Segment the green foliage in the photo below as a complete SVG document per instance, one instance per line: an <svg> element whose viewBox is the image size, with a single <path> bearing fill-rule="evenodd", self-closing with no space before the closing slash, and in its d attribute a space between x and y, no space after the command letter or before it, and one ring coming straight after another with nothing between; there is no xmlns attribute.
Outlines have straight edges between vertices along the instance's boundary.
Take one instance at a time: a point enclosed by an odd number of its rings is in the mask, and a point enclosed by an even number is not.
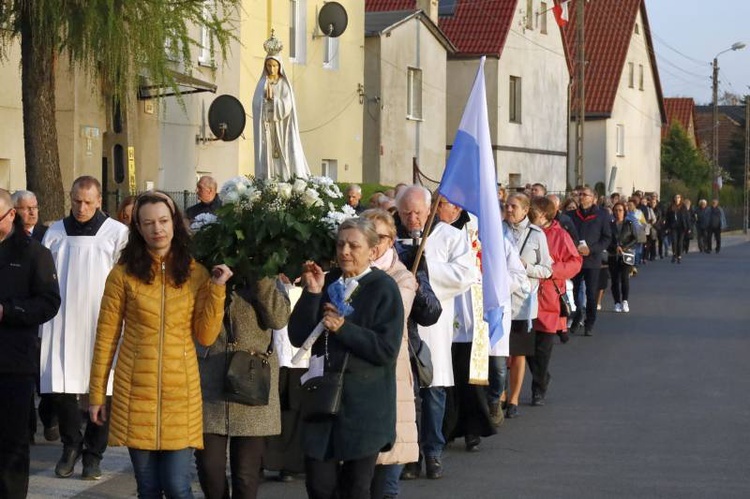
<svg viewBox="0 0 750 499"><path fill-rule="evenodd" d="M284 273L291 278L298 276L305 261L313 260L328 268L335 255L335 231L342 220L355 215L352 209L343 206L342 194L332 180L322 177L312 177L308 180L292 179L288 182L241 177L237 177L226 182L220 191L224 204L215 215L198 215L192 226L197 231L193 237L192 248L195 258L209 268L220 263L226 263L234 271L233 284L251 283L260 278Z"/></svg>
<svg viewBox="0 0 750 499"><path fill-rule="evenodd" d="M122 102L135 89L140 75L147 74L154 84L178 90L172 69L190 73L195 57L190 53L200 48L200 41L191 36L199 26L207 26L212 40L212 48L216 48L224 61L233 34L241 0L215 0L209 3L197 0L0 0L0 51L7 52L13 39L19 35L32 37L35 46L47 47L56 53L66 53L73 67L79 67L100 78L104 90ZM167 47L173 48L168 56Z"/></svg>
<svg viewBox="0 0 750 499"><path fill-rule="evenodd" d="M688 188L697 188L706 182L710 181L711 173L710 165L698 150L691 143L685 131L678 122L674 122L671 126L667 136L662 143L661 161L662 181L670 182L678 180L683 182Z"/></svg>

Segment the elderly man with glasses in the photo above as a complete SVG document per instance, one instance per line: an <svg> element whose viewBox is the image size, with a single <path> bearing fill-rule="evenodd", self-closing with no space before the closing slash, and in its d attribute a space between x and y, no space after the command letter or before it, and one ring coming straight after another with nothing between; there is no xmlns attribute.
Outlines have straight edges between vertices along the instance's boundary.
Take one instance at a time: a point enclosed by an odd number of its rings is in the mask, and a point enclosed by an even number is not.
<svg viewBox="0 0 750 499"><path fill-rule="evenodd" d="M41 242L48 228L39 221L39 208L37 198L33 192L25 190L18 190L12 196L13 204L17 214L23 222L23 227L26 233L36 240Z"/></svg>

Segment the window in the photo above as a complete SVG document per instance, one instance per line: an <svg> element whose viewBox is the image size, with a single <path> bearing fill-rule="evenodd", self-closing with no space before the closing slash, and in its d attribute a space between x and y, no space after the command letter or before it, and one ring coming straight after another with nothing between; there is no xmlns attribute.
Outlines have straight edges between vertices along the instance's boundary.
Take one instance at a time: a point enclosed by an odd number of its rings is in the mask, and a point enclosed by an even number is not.
<svg viewBox="0 0 750 499"><path fill-rule="evenodd" d="M522 106L521 96L522 92L521 87L521 77L510 76L509 89L509 121L513 123L521 123L521 114Z"/></svg>
<svg viewBox="0 0 750 499"><path fill-rule="evenodd" d="M214 66L212 46L213 42L209 28L208 28L205 23L201 26L200 41L200 50L198 58L198 64L202 66ZM212 14L213 0L205 0L203 7L203 18L207 20L211 18Z"/></svg>
<svg viewBox="0 0 750 499"><path fill-rule="evenodd" d="M337 160L329 159L322 159L321 162L321 175L329 178L335 181L337 180Z"/></svg>
<svg viewBox="0 0 750 499"><path fill-rule="evenodd" d="M306 60L306 0L290 0L290 14L289 53L290 61L299 64L304 64Z"/></svg>
<svg viewBox="0 0 750 499"><path fill-rule="evenodd" d="M624 145L625 138L624 125L618 124L616 128L616 156L625 156L625 143Z"/></svg>
<svg viewBox="0 0 750 499"><path fill-rule="evenodd" d="M533 24L534 19L533 14L533 0L527 0L526 3L526 24L525 28L530 30L533 29Z"/></svg>
<svg viewBox="0 0 750 499"><path fill-rule="evenodd" d="M407 75L407 119L411 119L422 120L422 70L415 68L408 68Z"/></svg>
<svg viewBox="0 0 750 499"><path fill-rule="evenodd" d="M324 41L325 45L324 59L323 64L324 68L329 69L334 69L334 70L339 68L339 38L335 38L326 36Z"/></svg>
<svg viewBox="0 0 750 499"><path fill-rule="evenodd" d="M540 33L543 34L547 34L547 17L548 5L546 1L541 3L540 11L538 17L539 17Z"/></svg>
<svg viewBox="0 0 750 499"><path fill-rule="evenodd" d="M630 62L628 64L628 87L630 88L634 88L634 63Z"/></svg>
<svg viewBox="0 0 750 499"><path fill-rule="evenodd" d="M639 64L639 90L643 91L644 89L644 66L641 64Z"/></svg>
<svg viewBox="0 0 750 499"><path fill-rule="evenodd" d="M635 34L639 34L640 32L639 24L637 23L635 23L635 31L634 29Z"/></svg>

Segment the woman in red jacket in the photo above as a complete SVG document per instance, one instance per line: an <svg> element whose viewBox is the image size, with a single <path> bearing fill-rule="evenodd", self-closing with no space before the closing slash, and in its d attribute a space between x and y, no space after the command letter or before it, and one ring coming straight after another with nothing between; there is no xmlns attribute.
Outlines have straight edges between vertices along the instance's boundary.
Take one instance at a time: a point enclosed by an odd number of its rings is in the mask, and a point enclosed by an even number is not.
<svg viewBox="0 0 750 499"><path fill-rule="evenodd" d="M566 331L566 317L561 317L559 295L566 293L566 280L574 277L581 270L582 258L569 234L555 220L556 210L552 201L543 197L532 199L529 217L532 223L542 228L546 236L550 255L553 261L551 278L540 280L538 295L538 314L532 325L536 333L535 343L535 354L527 360L532 376L532 405L540 406L544 405L547 388L550 380L548 369L555 337L558 332Z"/></svg>

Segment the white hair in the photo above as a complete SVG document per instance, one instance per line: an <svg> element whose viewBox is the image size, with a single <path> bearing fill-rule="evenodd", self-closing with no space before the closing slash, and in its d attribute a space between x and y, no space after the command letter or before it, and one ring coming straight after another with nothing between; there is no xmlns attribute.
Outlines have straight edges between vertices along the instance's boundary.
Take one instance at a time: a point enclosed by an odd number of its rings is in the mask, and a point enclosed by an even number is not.
<svg viewBox="0 0 750 499"><path fill-rule="evenodd" d="M421 185L417 184L413 184L401 190L398 195L396 199L396 205L399 210L402 208L402 204L404 199L410 196L412 193L419 192L423 195L425 204L428 208L431 206L432 198L432 194L428 189Z"/></svg>
<svg viewBox="0 0 750 499"><path fill-rule="evenodd" d="M361 194L361 188L362 187L357 184L352 184L348 185L345 191L347 194L352 191Z"/></svg>
<svg viewBox="0 0 750 499"><path fill-rule="evenodd" d="M32 191L24 190L18 190L13 193L11 197L14 207L17 207L20 202L24 200L30 199L37 200L36 195Z"/></svg>

